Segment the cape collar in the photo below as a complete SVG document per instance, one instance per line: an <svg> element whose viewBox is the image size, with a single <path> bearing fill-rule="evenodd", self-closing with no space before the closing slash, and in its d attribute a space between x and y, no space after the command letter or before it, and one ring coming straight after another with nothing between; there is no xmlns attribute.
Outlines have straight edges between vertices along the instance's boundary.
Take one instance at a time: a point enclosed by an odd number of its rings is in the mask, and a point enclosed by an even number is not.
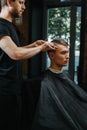
<svg viewBox="0 0 87 130"><path fill-rule="evenodd" d="M52 72L58 74L62 73L62 70L60 71L54 69L50 67L48 69Z"/></svg>

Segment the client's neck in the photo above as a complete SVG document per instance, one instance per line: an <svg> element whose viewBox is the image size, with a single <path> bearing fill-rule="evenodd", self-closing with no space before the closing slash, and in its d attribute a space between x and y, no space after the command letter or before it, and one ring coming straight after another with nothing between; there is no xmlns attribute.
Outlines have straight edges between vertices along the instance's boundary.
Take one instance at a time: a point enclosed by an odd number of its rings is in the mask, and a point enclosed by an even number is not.
<svg viewBox="0 0 87 130"><path fill-rule="evenodd" d="M62 71L62 69L57 69L51 66L50 65L49 70L55 73L61 73Z"/></svg>

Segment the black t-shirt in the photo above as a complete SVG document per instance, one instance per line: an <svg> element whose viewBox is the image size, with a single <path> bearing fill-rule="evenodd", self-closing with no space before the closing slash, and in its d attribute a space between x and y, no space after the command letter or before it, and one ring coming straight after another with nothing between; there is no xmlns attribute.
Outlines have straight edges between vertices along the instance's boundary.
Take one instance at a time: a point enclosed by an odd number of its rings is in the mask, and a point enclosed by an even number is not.
<svg viewBox="0 0 87 130"><path fill-rule="evenodd" d="M13 79L12 80L16 79L18 80L22 79L22 61L19 60L19 61L12 60L1 48L0 50L0 77L2 77L6 78L11 79L12 76ZM10 22L2 18L0 18L0 37L6 36L10 36L11 38L17 46L20 46L20 42L16 31L14 25Z"/></svg>

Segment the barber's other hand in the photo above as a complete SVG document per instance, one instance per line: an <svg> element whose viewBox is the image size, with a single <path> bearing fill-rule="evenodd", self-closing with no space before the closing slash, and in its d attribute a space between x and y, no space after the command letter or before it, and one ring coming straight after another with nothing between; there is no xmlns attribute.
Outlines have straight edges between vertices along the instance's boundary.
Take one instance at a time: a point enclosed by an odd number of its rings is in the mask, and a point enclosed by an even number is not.
<svg viewBox="0 0 87 130"><path fill-rule="evenodd" d="M33 45L35 47L41 46L41 51L44 52L50 50L55 50L56 48L56 47L53 43L42 40L38 40L34 42Z"/></svg>
<svg viewBox="0 0 87 130"><path fill-rule="evenodd" d="M40 46L40 45L44 44L45 41L43 40L38 40L33 43L34 47Z"/></svg>
<svg viewBox="0 0 87 130"><path fill-rule="evenodd" d="M50 42L46 42L46 40L42 45L42 52L45 52L49 50L55 50L56 48L54 44Z"/></svg>

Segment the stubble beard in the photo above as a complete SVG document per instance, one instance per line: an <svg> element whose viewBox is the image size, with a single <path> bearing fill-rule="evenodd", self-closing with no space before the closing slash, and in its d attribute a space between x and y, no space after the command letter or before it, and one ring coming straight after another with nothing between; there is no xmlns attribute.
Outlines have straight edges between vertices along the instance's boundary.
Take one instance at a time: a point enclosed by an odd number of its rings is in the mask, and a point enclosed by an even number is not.
<svg viewBox="0 0 87 130"><path fill-rule="evenodd" d="M19 14L17 11L13 10L11 13L12 18L15 19L13 18L18 18L22 16L22 13Z"/></svg>

